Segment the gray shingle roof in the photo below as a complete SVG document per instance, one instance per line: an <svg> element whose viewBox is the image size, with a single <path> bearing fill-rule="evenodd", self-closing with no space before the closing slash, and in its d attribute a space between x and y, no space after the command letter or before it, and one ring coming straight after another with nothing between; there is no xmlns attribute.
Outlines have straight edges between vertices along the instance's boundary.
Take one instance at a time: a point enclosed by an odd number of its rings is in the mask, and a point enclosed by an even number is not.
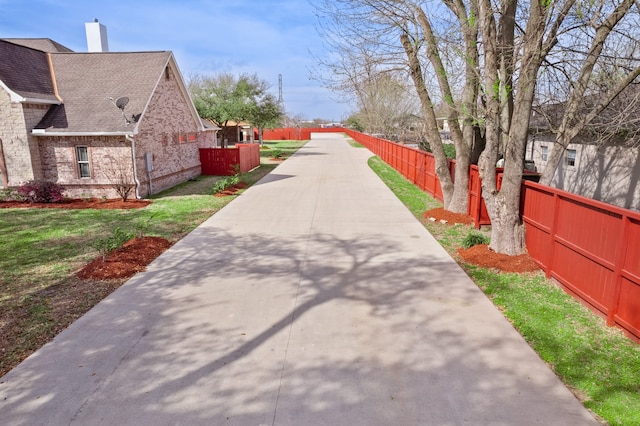
<svg viewBox="0 0 640 426"><path fill-rule="evenodd" d="M7 38L3 39L9 42L27 47L45 52L55 53L58 52L73 52L72 50L63 45L52 40L48 38Z"/></svg>
<svg viewBox="0 0 640 426"><path fill-rule="evenodd" d="M52 102L57 102L51 77L46 53L42 51L30 48L3 40L0 40L0 80L13 92L27 99L34 99Z"/></svg>
<svg viewBox="0 0 640 426"><path fill-rule="evenodd" d="M116 99L125 96L130 98L125 110L128 117L143 112L171 56L169 51L154 52L114 53L52 53L51 57L59 94L63 101L63 105L54 106L35 129L44 129L48 132L132 132L134 124L127 125L120 110L115 106L110 98Z"/></svg>

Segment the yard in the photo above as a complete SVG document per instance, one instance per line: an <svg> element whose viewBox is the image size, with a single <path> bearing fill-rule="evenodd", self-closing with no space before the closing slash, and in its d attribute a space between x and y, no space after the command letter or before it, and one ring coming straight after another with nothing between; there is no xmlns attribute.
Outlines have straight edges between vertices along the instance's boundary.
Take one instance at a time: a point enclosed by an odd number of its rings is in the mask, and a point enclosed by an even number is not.
<svg viewBox="0 0 640 426"><path fill-rule="evenodd" d="M234 197L213 197L211 192L217 177L201 177L155 196L147 208L126 210L0 209L0 231L3 237L0 253L0 376L50 339L124 282L124 280L98 281L80 280L74 273L100 254L94 244L119 229L139 234L163 237L174 243L229 202ZM462 241L472 228L467 225L448 225L431 222L422 216L423 211L439 207L439 203L412 185L374 156L369 164L423 224L458 261L477 284L493 301L529 343L583 403L587 407L611 425L640 424L640 380L637 375L640 362L640 345L631 342L617 329L607 327L602 320L566 294L540 273L503 273L465 263L456 253ZM265 144L268 149L261 150L262 166L249 174L246 180L251 184L273 169L280 160L271 160L274 151L287 157L304 143L281 141Z"/></svg>
<svg viewBox="0 0 640 426"><path fill-rule="evenodd" d="M202 176L196 180L188 182L152 197L152 204L142 209L116 209L2 208L0 212L0 233L3 238L0 251L0 377L83 314L123 283L125 279L102 281L82 280L75 275L83 266L100 255L99 243L118 233L163 237L171 242L177 241L231 201L235 197L213 197L213 186L220 177ZM269 153L278 150L284 155L289 155L297 150L304 142L279 141L265 144L261 167L242 177L250 185L274 169L279 162L270 159Z"/></svg>

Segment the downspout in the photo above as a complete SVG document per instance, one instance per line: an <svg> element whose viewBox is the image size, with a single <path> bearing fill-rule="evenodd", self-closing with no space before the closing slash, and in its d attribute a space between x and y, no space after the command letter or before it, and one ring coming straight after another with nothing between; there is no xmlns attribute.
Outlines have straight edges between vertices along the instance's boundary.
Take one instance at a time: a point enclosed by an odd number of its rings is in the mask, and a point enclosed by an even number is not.
<svg viewBox="0 0 640 426"><path fill-rule="evenodd" d="M136 154L135 141L133 137L129 135L125 135L126 140L130 141L131 142L132 152L132 158L133 168L134 180L136 184L135 187L135 193L136 199L141 199L141 197L139 193L139 189L140 183L137 175Z"/></svg>
<svg viewBox="0 0 640 426"><path fill-rule="evenodd" d="M3 143L1 137L0 140L0 175L2 183L2 187L6 189L7 187L8 189L8 174L7 170L6 165L3 148Z"/></svg>

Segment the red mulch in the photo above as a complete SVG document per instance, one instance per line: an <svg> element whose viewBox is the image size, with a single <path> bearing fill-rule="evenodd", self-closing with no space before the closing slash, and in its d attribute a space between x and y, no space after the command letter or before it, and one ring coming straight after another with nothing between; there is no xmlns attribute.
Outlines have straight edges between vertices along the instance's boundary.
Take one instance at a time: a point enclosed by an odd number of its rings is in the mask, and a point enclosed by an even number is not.
<svg viewBox="0 0 640 426"><path fill-rule="evenodd" d="M248 184L244 182L239 182L239 183L228 187L224 190L213 195L216 197L221 197L233 195L239 191L239 190L244 189L248 187Z"/></svg>
<svg viewBox="0 0 640 426"><path fill-rule="evenodd" d="M120 199L109 199L105 200L92 198L87 200L83 199L66 199L59 203L35 203L12 201L6 201L0 202L0 208L51 208L74 209L132 209L145 207L153 202L149 200L143 200L131 199L124 202Z"/></svg>
<svg viewBox="0 0 640 426"><path fill-rule="evenodd" d="M455 213L448 211L443 208L437 208L426 211L423 214L424 217L429 219L432 218L439 222L443 220L450 224L474 224L473 220L471 216L464 214Z"/></svg>
<svg viewBox="0 0 640 426"><path fill-rule="evenodd" d="M533 259L527 254L512 256L493 252L486 244L472 246L468 249L461 248L457 250L458 255L464 259L468 263L488 268L494 268L506 272L534 272L539 270L539 267Z"/></svg>
<svg viewBox="0 0 640 426"><path fill-rule="evenodd" d="M511 256L497 253L489 249L487 245L477 245L467 249L461 248L457 250L458 255L468 263L482 267L498 269L505 272L533 272L539 270L538 266L532 258L527 253L516 256ZM448 224L455 224L459 223L466 224L473 224L473 220L469 215L453 213L440 208L435 208L424 213L424 217L429 218L433 218L439 222L443 220Z"/></svg>
<svg viewBox="0 0 640 426"><path fill-rule="evenodd" d="M128 241L119 248L114 250L107 255L105 259L101 256L88 264L76 274L80 279L101 280L128 278L139 272L144 271L147 265L170 247L173 244L164 238L156 237L140 237Z"/></svg>

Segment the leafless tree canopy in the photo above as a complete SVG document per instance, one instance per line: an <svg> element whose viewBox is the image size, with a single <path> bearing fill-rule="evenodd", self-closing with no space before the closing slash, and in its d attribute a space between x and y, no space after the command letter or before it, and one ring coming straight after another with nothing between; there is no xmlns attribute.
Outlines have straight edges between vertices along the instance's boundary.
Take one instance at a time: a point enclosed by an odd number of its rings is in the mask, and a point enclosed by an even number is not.
<svg viewBox="0 0 640 426"><path fill-rule="evenodd" d="M373 73L401 72L410 77L419 100L427 138L436 158L438 176L442 185L446 208L455 211L466 211L467 185L465 172L476 147L484 145L479 164L483 182L483 192L492 221L492 247L498 251L513 254L523 249L522 229L518 215L520 185L525 148L530 129L530 116L544 120L557 139L542 177L543 184L551 180L567 144L586 131L626 135L634 131L638 91L631 88L640 73L639 5L633 0L540 0L534 1L500 0L326 0L317 2L321 30L334 55L320 62L330 71L329 86L358 96L356 82L364 81L362 76ZM455 183L448 176L437 126L436 106L440 108L451 127L458 165ZM499 154L505 157L505 172L501 190L496 187L495 164Z"/></svg>

